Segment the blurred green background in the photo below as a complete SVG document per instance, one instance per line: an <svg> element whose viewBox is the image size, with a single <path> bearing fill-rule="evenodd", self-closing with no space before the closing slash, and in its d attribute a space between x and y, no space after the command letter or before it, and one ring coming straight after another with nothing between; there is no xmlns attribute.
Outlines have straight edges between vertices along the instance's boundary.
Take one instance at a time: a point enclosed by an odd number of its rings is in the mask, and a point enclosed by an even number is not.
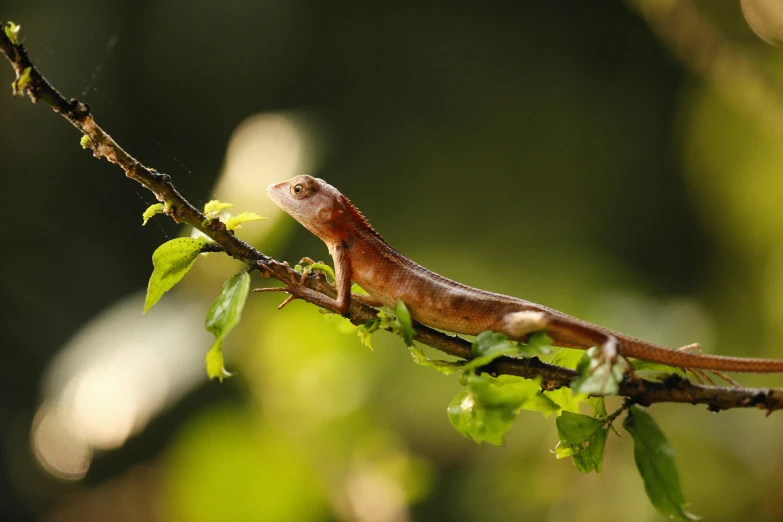
<svg viewBox="0 0 783 522"><path fill-rule="evenodd" d="M391 244L431 269L471 285L530 299L634 335L673 346L700 341L708 352L783 358L783 54L780 47L783 12L774 1L470 2L135 1L71 2L3 0L0 19L19 22L31 56L57 88L90 104L99 123L139 160L172 176L179 190L197 205L216 197L272 219L243 226L239 234L277 259L328 258L325 246L268 203L265 186L304 171L324 178L350 197ZM79 133L45 107L12 97L8 88L0 98L0 154L3 184L2 326L4 355L0 378L0 520L156 521L658 520L635 470L629 437L609 438L603 476L579 474L567 460L554 460L554 419L523 411L503 448L475 445L450 427L445 407L459 390L457 380L414 365L399 338L377 333L371 352L350 332L301 302L276 312L279 295L251 295L242 323L225 342L227 366L238 375L222 384L207 382L202 360L212 340L202 321L222 282L240 267L214 254L206 258L143 319L143 295L156 245L185 232L161 216L142 229L141 213L154 199L105 161L97 162L78 146ZM708 412L702 407L657 404L651 411L675 448L691 510L711 520L782 520L783 416L751 411ZM781 376L740 376L746 385L781 385ZM14 78L7 63L0 71L6 89Z"/></svg>

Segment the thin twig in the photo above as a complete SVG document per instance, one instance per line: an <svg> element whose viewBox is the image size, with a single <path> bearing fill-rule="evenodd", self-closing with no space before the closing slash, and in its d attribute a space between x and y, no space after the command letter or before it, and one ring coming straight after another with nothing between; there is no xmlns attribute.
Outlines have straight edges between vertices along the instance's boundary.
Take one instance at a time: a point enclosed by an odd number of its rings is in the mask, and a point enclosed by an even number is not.
<svg viewBox="0 0 783 522"><path fill-rule="evenodd" d="M16 72L16 89L19 94L26 94L33 102L44 101L90 139L88 145L96 158L104 158L122 168L127 176L151 191L159 201L167 203L168 213L176 222L189 225L205 234L216 243L215 250L220 250L260 271L264 277L272 277L289 286L292 294L307 301L305 296L297 295L294 283L303 279L287 265L264 254L238 238L218 219L209 219L176 190L169 175L147 168L124 150L96 123L87 105L75 99L68 100L53 87L31 62L23 45L12 42L4 32L0 29L0 47ZM775 389L731 388L699 385L679 378L671 378L663 382L635 380L621 384L619 394L637 403L645 405L660 402L705 404L714 411L742 407L755 407L769 411L783 408L783 390ZM566 386L577 376L576 371L545 363L535 357L527 359L504 357L496 360L483 370L496 374L506 374L529 378L542 378L542 388L550 390ZM456 336L449 335L415 323L415 340L445 353L465 359L472 359L471 342ZM359 325L377 319L377 310L356 300L352 300L348 316L352 323ZM336 295L335 288L320 277L308 277L303 281L306 287L332 297ZM25 76L30 78L26 81L19 81ZM0 28L7 25L0 22Z"/></svg>

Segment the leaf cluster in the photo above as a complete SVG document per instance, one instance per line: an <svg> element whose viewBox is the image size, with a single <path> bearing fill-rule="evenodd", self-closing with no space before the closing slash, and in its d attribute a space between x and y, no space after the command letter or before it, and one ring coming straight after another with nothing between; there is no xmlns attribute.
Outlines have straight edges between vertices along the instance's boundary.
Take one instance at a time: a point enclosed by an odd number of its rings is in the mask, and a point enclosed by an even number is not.
<svg viewBox="0 0 783 522"><path fill-rule="evenodd" d="M463 362L452 362L429 359L411 340L413 331L407 307L400 301L395 308L396 318L382 311L378 319L360 329L360 336L369 337L373 332L383 328L396 332L403 338L414 360L418 365L432 368L446 375L460 372L460 382L464 387L448 405L448 416L455 429L474 442L501 445L522 410L542 412L546 417L555 413L558 443L552 451L557 459L571 458L575 468L582 473L602 473L604 452L610 430L620 436L613 423L621 414L628 412L623 425L634 441L634 457L647 494L652 504L662 515L679 520L699 519L685 509L688 504L682 491L673 452L665 436L646 410L640 406L628 404L608 415L603 396L616 394L627 364L623 361L604 360L597 348L583 353L573 350L563 350L554 355L553 362L576 367L579 375L570 386L550 391L542 390L540 379L529 379L508 375L494 376L481 370L499 357L525 357L546 355L552 352L551 340L544 331L533 333L526 343L511 341L502 333L487 331L478 335L472 345L473 359ZM582 403L590 404L593 416L578 413Z"/></svg>
<svg viewBox="0 0 783 522"><path fill-rule="evenodd" d="M233 375L225 369L222 347L225 337L239 323L249 291L250 279L249 272L246 270L232 276L223 283L220 293L213 302L207 314L205 328L215 336L215 341L205 356L206 371L210 379L223 379ZM153 272L149 280L144 309L145 314L158 302L161 297L178 283L192 267L199 255L212 251L215 243L204 237L183 237L168 241L156 249L152 256ZM226 216L226 227L233 230L245 222L264 219L254 213L244 212L234 217ZM213 200L205 205L204 213L212 219L220 219L219 214L234 205ZM157 214L169 212L170 204L166 202L152 205L143 213L143 224Z"/></svg>

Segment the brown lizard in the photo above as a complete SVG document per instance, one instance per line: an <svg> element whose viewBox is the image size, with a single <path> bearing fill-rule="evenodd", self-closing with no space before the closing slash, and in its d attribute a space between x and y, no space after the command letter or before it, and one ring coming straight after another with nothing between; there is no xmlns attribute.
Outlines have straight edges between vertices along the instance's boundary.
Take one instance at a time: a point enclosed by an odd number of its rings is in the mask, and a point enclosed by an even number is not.
<svg viewBox="0 0 783 522"><path fill-rule="evenodd" d="M511 339L524 342L533 331L546 330L556 346L584 349L600 346L603 360L615 360L620 356L684 368L715 371L771 373L783 371L783 360L747 358L689 353L685 349L699 347L695 344L676 350L632 337L579 319L553 309L518 298L476 289L444 277L421 266L394 249L378 234L354 205L336 189L324 181L307 175L301 175L268 187L268 194L277 205L326 243L335 265L336 300L294 281L287 288L323 307L346 314L352 298L374 306L394 307L399 300L405 303L413 319L425 325L460 334L474 335L489 330L503 333ZM369 296L350 293L352 280L367 291Z"/></svg>

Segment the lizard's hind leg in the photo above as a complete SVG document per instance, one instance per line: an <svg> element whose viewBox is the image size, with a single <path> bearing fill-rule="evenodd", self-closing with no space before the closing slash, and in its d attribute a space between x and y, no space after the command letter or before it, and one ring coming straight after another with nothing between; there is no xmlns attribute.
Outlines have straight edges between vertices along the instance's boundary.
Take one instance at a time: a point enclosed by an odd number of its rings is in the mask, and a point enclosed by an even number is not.
<svg viewBox="0 0 783 522"><path fill-rule="evenodd" d="M604 365L608 365L609 369L606 371L604 387L605 386L611 373L611 367L616 364L621 366L623 373L627 373L629 379L634 381L639 379L634 372L629 360L619 351L617 339L611 335L606 335L604 342L598 347L599 351L599 355L592 360L590 371L591 375L599 368Z"/></svg>
<svg viewBox="0 0 783 522"><path fill-rule="evenodd" d="M696 378L699 383L703 383L702 378L714 386L717 386L709 377L704 370L692 368L681 368L685 371L692 374ZM677 348L677 351L688 352L694 352L700 354L704 353L699 343L693 343ZM715 376L719 377L730 384L734 387L740 387L740 384L724 373L716 370L710 370Z"/></svg>
<svg viewBox="0 0 783 522"><path fill-rule="evenodd" d="M605 371L605 380L603 387L607 386L611 371L611 366L615 364L622 364L623 372L629 374L630 378L635 379L631 366L619 350L617 339L611 334L594 329L574 321L564 319L542 310L526 310L506 314L503 319L504 332L513 339L522 340L530 333L541 330L546 330L557 346L587 349L595 346L599 348L599 353L591 363L590 375L606 364L609 368Z"/></svg>
<svg viewBox="0 0 783 522"><path fill-rule="evenodd" d="M704 384L706 380L706 382L714 386L716 385L705 372L701 370L692 368L684 368L680 368L680 369L692 375L696 379L699 384ZM693 351L701 353L701 345L698 343L693 343L677 348L677 351L689 352Z"/></svg>

